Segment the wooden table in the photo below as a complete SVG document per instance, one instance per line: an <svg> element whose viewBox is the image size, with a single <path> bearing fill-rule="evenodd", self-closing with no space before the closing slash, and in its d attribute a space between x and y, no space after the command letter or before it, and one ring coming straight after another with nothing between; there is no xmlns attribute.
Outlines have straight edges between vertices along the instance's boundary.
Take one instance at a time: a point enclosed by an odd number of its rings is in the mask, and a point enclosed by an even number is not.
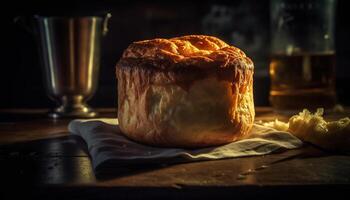
<svg viewBox="0 0 350 200"><path fill-rule="evenodd" d="M98 176L94 174L84 141L77 136L70 135L67 131L67 124L70 120L52 120L45 117L45 110L20 110L0 110L0 179L2 191L0 197L10 195L12 200L16 196L23 196L27 198L46 199L146 199L249 199L257 198L262 199L270 198L287 199L316 196L333 198L341 194L340 199L348 199L350 194L350 160L348 155L326 152L311 146L264 156L260 156L172 165L142 166L133 166L115 169ZM271 120L277 116L268 108L257 108L257 120ZM116 117L114 109L99 109L102 117Z"/></svg>

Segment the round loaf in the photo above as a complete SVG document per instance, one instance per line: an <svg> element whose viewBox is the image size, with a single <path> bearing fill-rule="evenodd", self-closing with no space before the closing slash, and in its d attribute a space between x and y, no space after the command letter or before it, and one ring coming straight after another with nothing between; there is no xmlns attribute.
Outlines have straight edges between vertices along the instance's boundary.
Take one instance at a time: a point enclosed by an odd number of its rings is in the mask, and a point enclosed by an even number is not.
<svg viewBox="0 0 350 200"><path fill-rule="evenodd" d="M116 74L118 81L118 116L120 129L126 136L135 141L156 146L193 148L219 145L235 141L248 134L252 126L254 119L253 86L253 62L239 49L229 45L215 37L200 35L190 35L169 39L157 39L134 42L124 52L116 67Z"/></svg>

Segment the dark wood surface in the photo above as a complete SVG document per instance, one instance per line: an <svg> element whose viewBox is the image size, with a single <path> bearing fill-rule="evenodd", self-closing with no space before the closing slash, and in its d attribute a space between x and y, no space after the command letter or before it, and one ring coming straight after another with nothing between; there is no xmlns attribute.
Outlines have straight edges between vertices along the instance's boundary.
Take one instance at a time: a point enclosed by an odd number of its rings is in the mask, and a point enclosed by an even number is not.
<svg viewBox="0 0 350 200"><path fill-rule="evenodd" d="M171 165L142 165L111 169L99 174L95 174L92 169L90 159L84 141L77 136L70 135L67 130L69 119L59 120L46 119L45 110L1 110L0 117L0 180L3 191L0 195L6 196L10 199L17 195L29 198L50 199L154 199L193 199L224 198L231 199L235 198L244 199L270 197L287 199L311 196L332 197L336 194L341 194L340 199L347 199L345 195L350 195L350 156L344 153L327 152L316 147L308 145L299 149L281 152L264 156L259 156ZM271 120L277 117L269 108L257 108L257 120ZM101 117L115 117L116 113L113 109L100 109ZM287 117L277 116L282 119Z"/></svg>

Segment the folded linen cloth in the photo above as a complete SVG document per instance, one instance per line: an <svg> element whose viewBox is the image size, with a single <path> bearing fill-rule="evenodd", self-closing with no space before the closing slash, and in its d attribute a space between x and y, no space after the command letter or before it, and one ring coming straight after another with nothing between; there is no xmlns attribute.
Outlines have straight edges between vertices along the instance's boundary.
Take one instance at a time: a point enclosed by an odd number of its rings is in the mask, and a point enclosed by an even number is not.
<svg viewBox="0 0 350 200"><path fill-rule="evenodd" d="M74 120L70 122L68 128L71 133L82 137L86 143L92 160L92 164L95 171L105 167L109 168L114 166L129 165L141 163L170 163L187 162L203 160L210 160L267 154L281 150L299 148L303 142L288 132L283 132L254 123L250 136L242 140L220 146L194 149L170 148L162 148L145 145L135 142L129 139L122 134L119 128L117 119L103 118L98 119L81 120Z"/></svg>

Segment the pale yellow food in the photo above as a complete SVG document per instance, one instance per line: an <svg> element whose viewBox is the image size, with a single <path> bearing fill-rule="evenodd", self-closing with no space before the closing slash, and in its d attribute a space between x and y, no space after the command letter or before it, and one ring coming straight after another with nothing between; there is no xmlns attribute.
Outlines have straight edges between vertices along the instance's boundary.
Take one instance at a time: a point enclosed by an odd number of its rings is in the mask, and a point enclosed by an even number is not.
<svg viewBox="0 0 350 200"><path fill-rule="evenodd" d="M314 114L305 109L297 115L292 116L287 123L282 122L277 120L270 122L264 123L265 126L273 128L282 131L286 131L291 133L297 137L305 141L309 142L327 149L340 150L350 150L350 119L347 117L336 121L332 121L328 122L323 118L323 109L318 109Z"/></svg>
<svg viewBox="0 0 350 200"><path fill-rule="evenodd" d="M156 146L177 147L202 147L225 144L240 139L249 133L254 121L253 84L253 63L242 51L214 37L199 35L192 35L168 39L157 39L135 42L126 49L116 68L116 74L118 81L118 113L119 125L123 133L128 137L139 142Z"/></svg>

